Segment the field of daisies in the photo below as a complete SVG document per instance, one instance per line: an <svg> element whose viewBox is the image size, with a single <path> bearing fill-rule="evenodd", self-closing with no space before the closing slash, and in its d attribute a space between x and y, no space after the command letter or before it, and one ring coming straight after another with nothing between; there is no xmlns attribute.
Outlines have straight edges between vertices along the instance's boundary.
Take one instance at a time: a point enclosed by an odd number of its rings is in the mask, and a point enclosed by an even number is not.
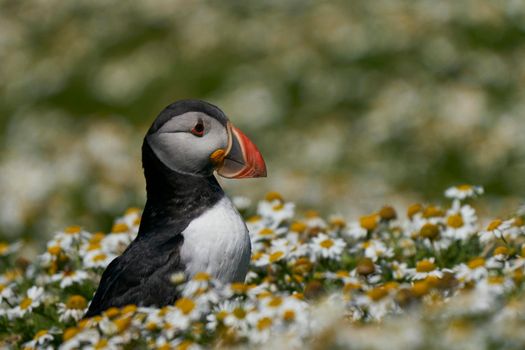
<svg viewBox="0 0 525 350"><path fill-rule="evenodd" d="M386 206L350 222L340 216L321 217L315 212L296 213L294 203L288 202L278 193L270 193L255 206L246 198L234 198L235 204L245 216L252 240L252 264L245 283L222 285L203 272L186 282L183 275L173 274L172 283L179 285L183 295L175 304L160 309L135 305L109 309L100 316L87 319L83 317L103 270L136 236L140 219L140 209L130 209L115 222L110 232L89 232L83 227L71 226L56 234L47 244L47 249L32 262L19 255L20 243L0 243L0 347L30 349L105 349L134 348L182 349L248 347L272 348L435 349L517 349L525 347L525 296L523 292L525 264L525 223L522 212L502 218L478 219L474 199L483 193L483 188L463 184L445 191L446 205L414 204L405 209Z"/></svg>

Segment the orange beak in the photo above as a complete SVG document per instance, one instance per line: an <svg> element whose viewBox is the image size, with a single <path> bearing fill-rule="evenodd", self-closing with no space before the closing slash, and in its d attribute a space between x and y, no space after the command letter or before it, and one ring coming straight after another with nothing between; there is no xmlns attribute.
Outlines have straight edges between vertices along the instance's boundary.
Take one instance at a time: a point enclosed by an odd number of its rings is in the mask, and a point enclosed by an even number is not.
<svg viewBox="0 0 525 350"><path fill-rule="evenodd" d="M229 146L221 165L217 169L217 173L223 177L228 178L233 178L237 179L242 178L247 178L266 177L267 174L265 162L260 152L253 142L242 132L230 123L228 123Z"/></svg>

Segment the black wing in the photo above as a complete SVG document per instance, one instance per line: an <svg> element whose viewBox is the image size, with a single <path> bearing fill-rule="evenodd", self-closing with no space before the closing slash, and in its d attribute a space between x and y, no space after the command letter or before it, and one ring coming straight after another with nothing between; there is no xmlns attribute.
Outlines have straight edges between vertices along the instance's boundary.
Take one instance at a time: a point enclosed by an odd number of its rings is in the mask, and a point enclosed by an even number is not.
<svg viewBox="0 0 525 350"><path fill-rule="evenodd" d="M159 245L147 239L133 241L123 254L112 261L103 273L99 286L91 303L85 317L92 317L111 307L120 307L131 304L139 306L153 306L160 307L173 303L179 296L175 285L170 282L171 275L178 271L184 271L184 267L181 261L179 252L183 241L183 236L179 234Z"/></svg>

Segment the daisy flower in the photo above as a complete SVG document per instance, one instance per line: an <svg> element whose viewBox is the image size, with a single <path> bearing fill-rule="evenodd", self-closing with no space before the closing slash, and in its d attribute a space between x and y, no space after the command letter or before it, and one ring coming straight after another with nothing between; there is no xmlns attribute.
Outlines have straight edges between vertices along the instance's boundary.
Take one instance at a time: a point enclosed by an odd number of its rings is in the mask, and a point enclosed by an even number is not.
<svg viewBox="0 0 525 350"><path fill-rule="evenodd" d="M50 334L48 330L39 330L35 335L31 341L24 343L24 349L42 349L51 348L50 343L53 339L53 335Z"/></svg>
<svg viewBox="0 0 525 350"><path fill-rule="evenodd" d="M477 231L477 218L475 210L471 206L467 205L464 205L456 209L457 208L453 208L447 212L446 223L446 228L443 232L444 236L451 239L464 241L473 236Z"/></svg>
<svg viewBox="0 0 525 350"><path fill-rule="evenodd" d="M307 227L308 231L312 233L323 232L327 229L327 224L325 220L321 218L317 212L313 211L310 211L306 213L306 217L304 221Z"/></svg>
<svg viewBox="0 0 525 350"><path fill-rule="evenodd" d="M319 257L336 260L340 259L342 253L346 245L346 243L341 239L336 238L332 238L325 234L321 233L312 239L312 241L310 244L311 249L315 257L319 258Z"/></svg>
<svg viewBox="0 0 525 350"><path fill-rule="evenodd" d="M465 282L477 281L487 277L488 275L488 270L486 266L486 260L481 257L473 258L465 264L460 264L454 268L455 273L458 280Z"/></svg>
<svg viewBox="0 0 525 350"><path fill-rule="evenodd" d="M140 224L141 218L141 210L138 208L128 208L125 213L124 216L116 221L118 223L122 223L126 225L128 229L126 230L133 236L134 236L138 233L138 229Z"/></svg>
<svg viewBox="0 0 525 350"><path fill-rule="evenodd" d="M11 287L11 285L7 285L2 283L0 283L0 304L5 300L9 301L14 295L14 293Z"/></svg>
<svg viewBox="0 0 525 350"><path fill-rule="evenodd" d="M27 312L31 312L35 308L41 305L44 295L44 288L40 287L33 286L27 291L26 296L22 299L18 305L11 310L10 317L20 317L24 316Z"/></svg>
<svg viewBox="0 0 525 350"><path fill-rule="evenodd" d="M113 227L112 232L104 237L101 242L103 250L116 254L120 254L124 251L134 238L134 236L128 233L129 227L124 224L115 224Z"/></svg>
<svg viewBox="0 0 525 350"><path fill-rule="evenodd" d="M421 280L425 279L430 276L439 278L443 278L443 272L446 270L441 270L437 268L434 262L435 258L425 259L421 260L416 263L415 271L414 271L412 279L415 280Z"/></svg>
<svg viewBox="0 0 525 350"><path fill-rule="evenodd" d="M266 198L258 204L257 212L262 218L274 223L280 223L291 220L294 216L295 212L295 204L290 202L285 202L280 194L273 192L268 194L267 194Z"/></svg>
<svg viewBox="0 0 525 350"><path fill-rule="evenodd" d="M60 287L65 288L70 286L74 284L79 284L88 278L88 272L81 270L76 270L74 271L66 270L58 273L52 276L51 277L51 281L54 282L60 281Z"/></svg>
<svg viewBox="0 0 525 350"><path fill-rule="evenodd" d="M9 244L10 243L4 242L0 242L0 257L9 255L14 253L18 251L20 248L22 244L21 242L17 242Z"/></svg>
<svg viewBox="0 0 525 350"><path fill-rule="evenodd" d="M108 267L109 263L117 256L112 254L108 254L103 251L99 250L95 250L87 253L84 257L83 261L84 267L89 268L103 268Z"/></svg>
<svg viewBox="0 0 525 350"><path fill-rule="evenodd" d="M252 256L252 260L255 266L262 267L276 262L287 258L291 251L297 247L285 239L277 239L272 241L270 249L267 251L261 251L255 252Z"/></svg>
<svg viewBox="0 0 525 350"><path fill-rule="evenodd" d="M485 230L484 230L479 233L479 237L481 242L486 244L486 243L495 239L504 239L504 236L507 230L512 227L512 220L508 220L504 221L500 219L495 219L488 224Z"/></svg>
<svg viewBox="0 0 525 350"><path fill-rule="evenodd" d="M390 263L391 270L393 275L394 280L403 280L409 275L411 270L408 267L407 263L395 261L395 260Z"/></svg>
<svg viewBox="0 0 525 350"><path fill-rule="evenodd" d="M272 327L274 326L275 320L264 312L250 312L247 316L248 322L250 323L251 327L248 333L248 337L252 343L259 344L263 343L269 340L271 333Z"/></svg>
<svg viewBox="0 0 525 350"><path fill-rule="evenodd" d="M65 229L57 233L54 238L51 242L56 243L65 251L69 251L73 249L74 246L80 244L85 241L89 239L90 233L84 230L79 226L70 226Z"/></svg>
<svg viewBox="0 0 525 350"><path fill-rule="evenodd" d="M58 308L59 320L62 322L67 322L72 320L74 321L78 321L82 318L86 311L87 305L87 300L83 296L79 295L73 295L68 298L67 303L59 303Z"/></svg>
<svg viewBox="0 0 525 350"><path fill-rule="evenodd" d="M359 222L351 222L346 229L346 230L343 231L343 235L354 240L359 240L365 238L367 235L367 230L361 226Z"/></svg>
<svg viewBox="0 0 525 350"><path fill-rule="evenodd" d="M249 325L248 321L247 316L251 308L249 304L242 305L237 302L232 302L227 304L223 304L220 310L224 312L221 316L225 325L243 333L248 331Z"/></svg>
<svg viewBox="0 0 525 350"><path fill-rule="evenodd" d="M393 256L393 249L386 246L381 240L371 239L373 240L366 241L360 244L359 247L364 250L365 257L371 258L375 262L379 258L388 258Z"/></svg>
<svg viewBox="0 0 525 350"><path fill-rule="evenodd" d="M445 196L452 199L459 200L464 200L468 198L473 198L483 194L484 190L482 187L465 184L463 185L455 186L448 188L445 192Z"/></svg>

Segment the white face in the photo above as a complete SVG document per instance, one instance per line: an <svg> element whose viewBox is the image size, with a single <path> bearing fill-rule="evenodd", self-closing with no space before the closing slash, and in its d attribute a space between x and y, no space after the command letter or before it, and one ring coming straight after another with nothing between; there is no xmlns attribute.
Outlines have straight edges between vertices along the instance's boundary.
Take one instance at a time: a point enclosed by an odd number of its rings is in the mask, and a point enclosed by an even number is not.
<svg viewBox="0 0 525 350"><path fill-rule="evenodd" d="M154 133L147 136L147 141L158 158L169 168L180 173L189 174L197 174L208 175L212 173L214 169L209 156L218 149L227 149L229 139L228 135L227 128L215 119L202 112L188 112L174 117L168 121Z"/></svg>

